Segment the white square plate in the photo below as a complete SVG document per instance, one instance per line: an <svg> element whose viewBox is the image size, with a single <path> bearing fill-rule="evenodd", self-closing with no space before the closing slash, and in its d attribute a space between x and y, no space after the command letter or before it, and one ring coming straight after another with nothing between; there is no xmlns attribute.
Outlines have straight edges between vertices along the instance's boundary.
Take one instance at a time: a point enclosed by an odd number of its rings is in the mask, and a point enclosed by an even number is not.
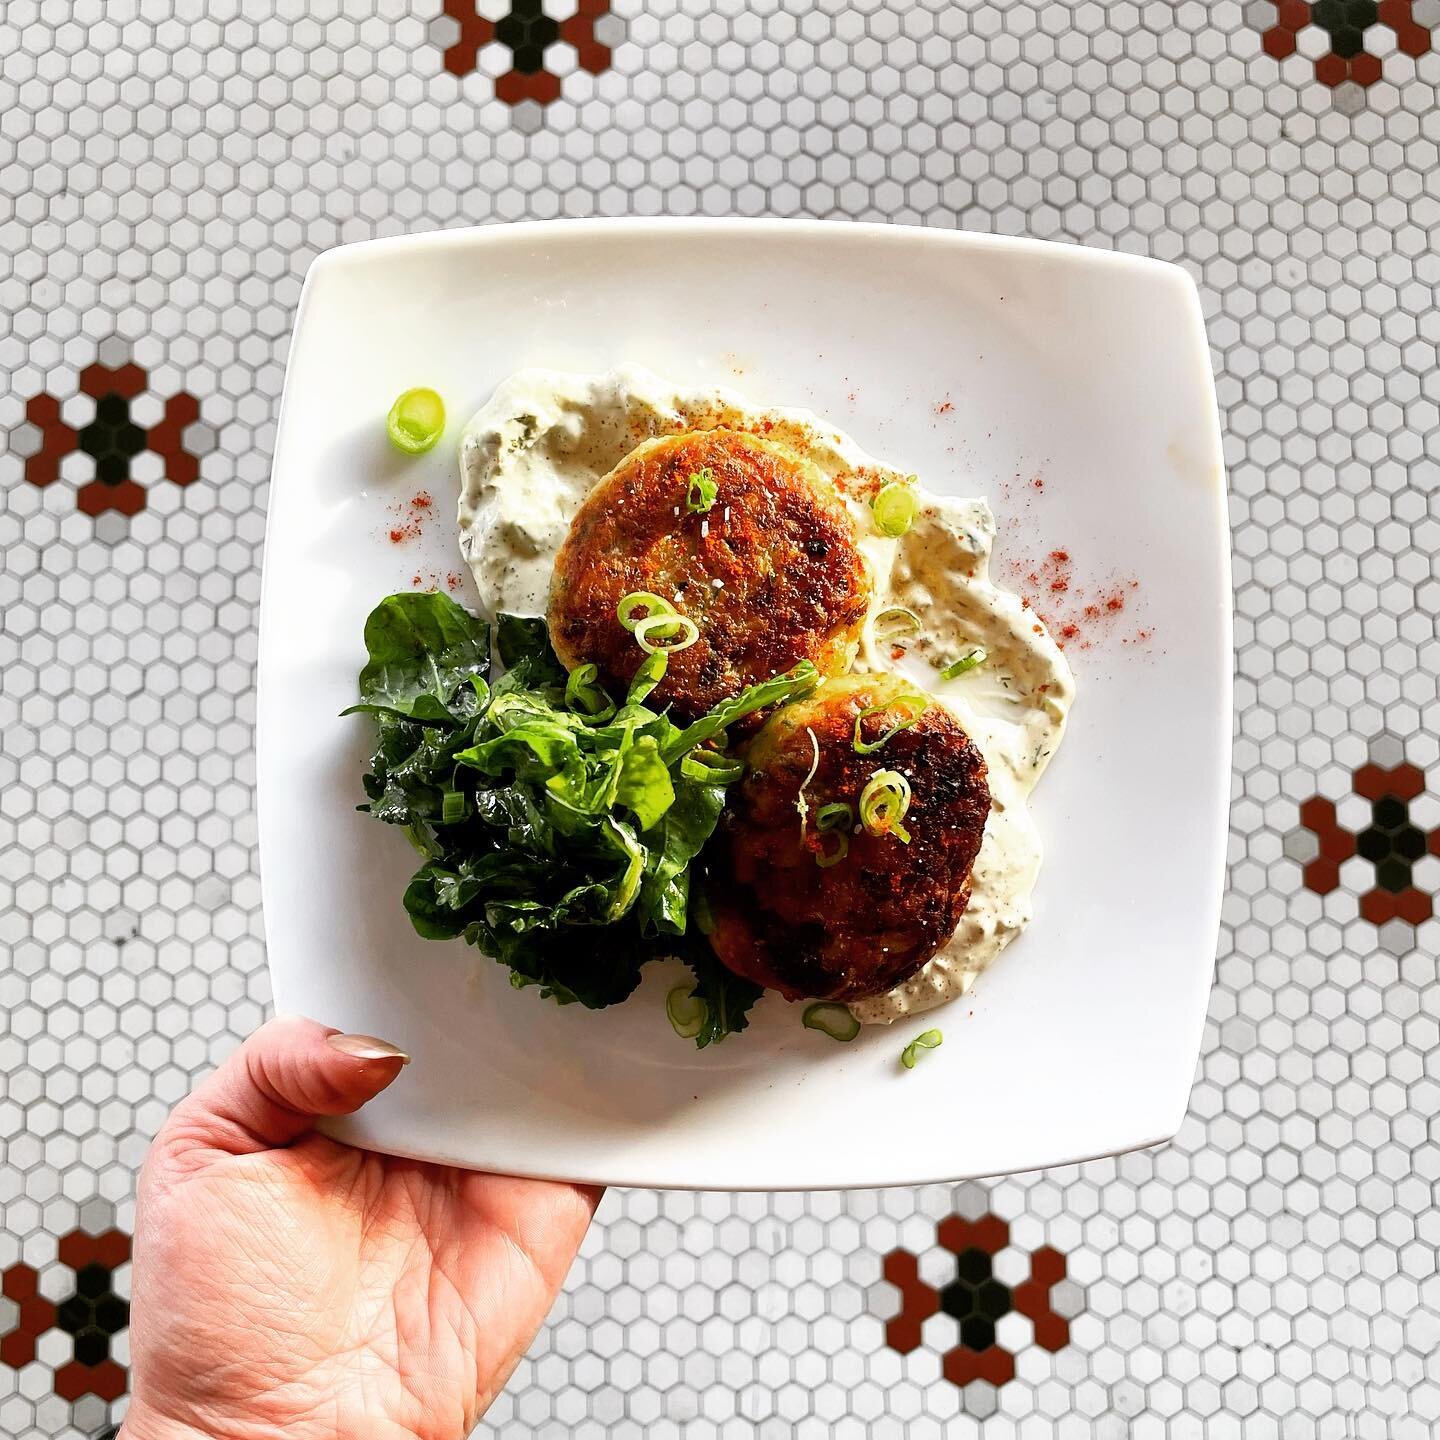
<svg viewBox="0 0 1440 1440"><path fill-rule="evenodd" d="M276 1004L404 1045L415 1061L386 1094L334 1132L363 1146L520 1174L655 1186L783 1189L915 1183L1057 1164L1167 1139L1183 1117L1201 1034L1219 919L1230 751L1230 596L1220 439L1199 301L1184 271L1158 262L1064 246L895 227L789 222L600 222L508 226L365 243L327 253L311 267L297 321L274 466L260 645L259 794L265 917ZM1125 586L1123 622L1084 626L1070 650L1079 690L1067 741L1034 798L1047 853L1032 926L959 1003L841 1046L799 1025L799 1009L767 994L746 1032L701 1052L671 1033L662 999L679 974L657 965L627 1003L599 1013L542 1001L467 947L417 939L400 902L414 857L401 836L355 812L373 732L366 718L337 716L354 697L365 615L379 599L421 577L461 570L453 522L459 430L502 378L525 365L599 371L633 360L679 382L730 384L758 404L806 405L933 489L990 497L1002 524L995 574L1001 583L1063 547L1077 581ZM382 421L396 393L423 383L445 395L451 423L439 448L416 461L389 449ZM420 538L392 544L389 519L422 487L436 499ZM901 1046L929 1024L943 1028L945 1043L907 1073L897 1063Z"/></svg>

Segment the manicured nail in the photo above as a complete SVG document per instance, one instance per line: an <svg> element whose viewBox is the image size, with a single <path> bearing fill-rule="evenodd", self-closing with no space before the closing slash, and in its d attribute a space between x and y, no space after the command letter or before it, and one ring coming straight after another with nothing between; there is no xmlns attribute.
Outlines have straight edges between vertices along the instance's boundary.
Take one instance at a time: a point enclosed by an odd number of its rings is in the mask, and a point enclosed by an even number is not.
<svg viewBox="0 0 1440 1440"><path fill-rule="evenodd" d="M370 1035L337 1033L328 1036L327 1040L331 1047L347 1055L364 1060L380 1060L399 1059L405 1064L410 1063L410 1055L385 1040Z"/></svg>

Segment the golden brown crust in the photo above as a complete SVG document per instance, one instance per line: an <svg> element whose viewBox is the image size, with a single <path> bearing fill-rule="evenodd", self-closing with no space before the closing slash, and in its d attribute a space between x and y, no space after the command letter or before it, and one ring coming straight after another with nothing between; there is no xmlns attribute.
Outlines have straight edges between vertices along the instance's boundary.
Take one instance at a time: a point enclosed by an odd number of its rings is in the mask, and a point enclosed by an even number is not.
<svg viewBox="0 0 1440 1440"><path fill-rule="evenodd" d="M851 520L834 490L812 464L792 451L748 433L718 428L652 440L637 447L585 499L556 558L548 618L552 644L567 667L595 662L607 687L622 694L645 655L615 617L616 604L630 591L649 590L662 596L700 627L697 643L670 656L668 673L650 703L671 705L678 721L695 719L749 684L781 673L802 659L811 659L824 674L842 672L853 657L871 589ZM706 468L719 486L713 508L705 515L686 512L688 477Z"/></svg>
<svg viewBox="0 0 1440 1440"><path fill-rule="evenodd" d="M867 706L889 702L916 689L895 676L853 676L827 681L813 696L776 711L748 747L746 776L735 788L708 856L708 894L715 925L709 940L720 959L735 972L793 998L857 999L883 992L913 975L952 935L969 899L969 879L991 805L983 756L952 715L933 700L917 722L868 756L854 752L854 720ZM913 787L905 823L912 840L907 846L892 835L850 834L847 857L828 869L816 865L816 847L833 848L833 836L819 837L813 819L822 804L847 800L857 816L860 791L876 769L898 769ZM796 800L815 753L806 727L819 741L820 763L805 792L811 818L803 844ZM902 714L896 710L862 721L862 737L871 743Z"/></svg>

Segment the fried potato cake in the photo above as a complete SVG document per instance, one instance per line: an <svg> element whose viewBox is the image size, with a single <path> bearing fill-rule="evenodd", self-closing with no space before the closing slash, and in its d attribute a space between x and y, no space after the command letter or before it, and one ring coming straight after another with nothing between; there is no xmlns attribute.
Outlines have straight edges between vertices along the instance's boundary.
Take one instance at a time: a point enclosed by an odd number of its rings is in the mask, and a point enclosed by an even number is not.
<svg viewBox="0 0 1440 1440"><path fill-rule="evenodd" d="M637 447L589 493L575 516L555 562L548 616L552 645L568 668L594 662L606 687L621 695L646 655L615 614L618 603L632 592L653 592L699 627L695 643L670 655L666 676L649 703L671 706L677 721L691 721L746 687L809 658L824 675L842 672L852 660L872 588L852 522L833 486L811 462L786 447L745 432L714 428L650 440Z"/></svg>
<svg viewBox="0 0 1440 1440"><path fill-rule="evenodd" d="M915 723L897 731L871 754L856 752L856 719L863 744L872 744L915 711L916 688L898 676L863 675L827 680L810 696L776 710L747 746L745 776L735 787L707 857L706 891L713 922L711 948L732 971L793 998L811 997L842 1001L876 995L908 979L951 937L967 904L972 870L991 805L985 760L955 718L931 698ZM896 771L909 782L910 803L902 818L908 844L894 831L872 835L860 822L860 797L869 779L879 770ZM805 824L796 806L803 788ZM850 822L834 806L849 805Z"/></svg>

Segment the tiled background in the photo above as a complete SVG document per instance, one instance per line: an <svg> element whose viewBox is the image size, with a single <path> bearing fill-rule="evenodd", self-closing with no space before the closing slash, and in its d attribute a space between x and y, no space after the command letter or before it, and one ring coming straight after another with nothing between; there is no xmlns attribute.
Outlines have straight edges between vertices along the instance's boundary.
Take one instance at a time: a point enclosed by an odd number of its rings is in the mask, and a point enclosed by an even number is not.
<svg viewBox="0 0 1440 1440"><path fill-rule="evenodd" d="M1440 190L1440 0L973 4L856 0L5 0L0 13L0 1001L8 1017L0 1041L0 1436L69 1438L121 1413L132 1174L167 1106L262 1017L266 996L252 813L254 628L269 457L291 318L307 263L335 242L443 225L571 215L687 213L844 216L1047 236L1177 259L1199 280L1210 327L1231 465L1239 641L1232 860L1215 991L1190 1116L1175 1143L1148 1154L957 1189L782 1197L611 1193L553 1318L484 1427L493 1436L1137 1436L1427 1437L1440 1422L1438 1146L1440 799L1437 486Z"/></svg>

